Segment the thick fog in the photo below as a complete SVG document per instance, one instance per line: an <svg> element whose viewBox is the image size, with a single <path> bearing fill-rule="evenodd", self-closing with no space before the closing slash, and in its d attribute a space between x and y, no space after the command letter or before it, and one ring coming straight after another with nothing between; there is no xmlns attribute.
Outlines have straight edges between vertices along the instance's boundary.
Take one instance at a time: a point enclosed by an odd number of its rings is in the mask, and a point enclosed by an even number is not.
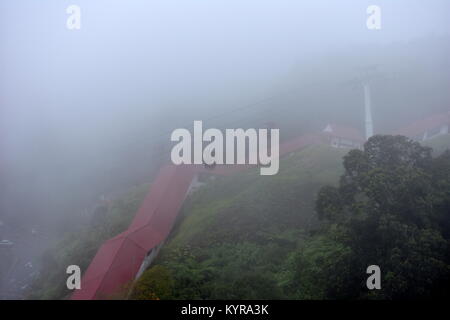
<svg viewBox="0 0 450 320"><path fill-rule="evenodd" d="M209 125L220 127L254 126L276 118L282 127L299 132L318 130L330 120L362 128L362 92L351 84L360 69L374 64L386 78L374 84L374 116L375 130L386 132L426 114L448 109L450 99L448 91L450 66L449 57L450 3L446 0L365 1L343 0L338 1L222 0L137 1L87 0L59 1L11 0L0 3L0 142L1 172L0 219L25 228L35 225L58 227L78 218L81 212L95 203L101 195L118 193L134 185L149 181L157 168L165 161L171 129L192 125L192 120L210 120ZM372 4L380 5L382 16L381 30L368 30L366 8ZM68 30L66 7L76 3L81 9L81 30Z"/></svg>

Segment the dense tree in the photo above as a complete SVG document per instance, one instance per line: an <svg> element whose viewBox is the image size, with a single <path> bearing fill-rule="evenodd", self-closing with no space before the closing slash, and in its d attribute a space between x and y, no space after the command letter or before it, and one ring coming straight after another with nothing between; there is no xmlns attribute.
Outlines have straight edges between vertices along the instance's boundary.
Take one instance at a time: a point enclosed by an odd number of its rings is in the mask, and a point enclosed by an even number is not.
<svg viewBox="0 0 450 320"><path fill-rule="evenodd" d="M350 250L352 256L347 257L348 265L343 267L337 265L334 269L339 278L347 281L328 281L325 290L329 298L359 298L370 297L394 299L399 298L426 298L448 295L450 269L449 260L450 156L448 151L434 160L431 155L431 149L402 136L373 136L365 145L363 150L352 150L344 158L344 166L345 170L338 187L325 187L321 189L316 203L316 207L319 218L329 225L323 232ZM382 271L383 289L371 292L365 287L366 267L373 264L379 265Z"/></svg>

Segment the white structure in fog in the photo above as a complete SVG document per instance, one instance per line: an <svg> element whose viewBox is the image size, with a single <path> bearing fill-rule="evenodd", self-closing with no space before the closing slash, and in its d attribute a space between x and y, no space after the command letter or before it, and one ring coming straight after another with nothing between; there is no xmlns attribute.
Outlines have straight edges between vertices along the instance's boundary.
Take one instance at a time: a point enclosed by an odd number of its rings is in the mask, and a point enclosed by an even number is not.
<svg viewBox="0 0 450 320"><path fill-rule="evenodd" d="M417 141L423 141L442 135L449 134L450 122L450 110L449 112L440 114L436 114L424 119L415 122L395 132L395 134L402 135L409 137Z"/></svg>
<svg viewBox="0 0 450 320"><path fill-rule="evenodd" d="M364 143L364 138L359 131L353 128L335 125L336 124L328 124L323 131L323 133L328 143L332 146L338 148L361 148Z"/></svg>
<svg viewBox="0 0 450 320"><path fill-rule="evenodd" d="M373 136L373 126L371 108L371 99L370 88L367 82L363 84L364 92L365 112L365 136L366 140Z"/></svg>

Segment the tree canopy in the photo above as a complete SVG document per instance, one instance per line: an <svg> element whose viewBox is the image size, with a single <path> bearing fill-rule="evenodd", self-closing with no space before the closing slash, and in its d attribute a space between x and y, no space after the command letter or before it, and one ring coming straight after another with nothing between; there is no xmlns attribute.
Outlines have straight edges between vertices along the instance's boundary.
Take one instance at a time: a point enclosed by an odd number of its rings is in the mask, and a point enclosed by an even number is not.
<svg viewBox="0 0 450 320"><path fill-rule="evenodd" d="M337 243L347 249L344 264L337 258L331 267L336 278L334 282L326 281L326 295L330 298L366 298L371 297L393 299L442 297L448 295L450 274L449 256L450 178L450 151L432 159L431 149L402 136L374 136L368 140L363 150L352 150L344 158L344 172L337 187L327 186L320 190L316 204L317 214L326 226L322 232L328 237L334 238ZM370 265L379 265L382 273L382 290L368 291L365 282L367 278L366 269Z"/></svg>

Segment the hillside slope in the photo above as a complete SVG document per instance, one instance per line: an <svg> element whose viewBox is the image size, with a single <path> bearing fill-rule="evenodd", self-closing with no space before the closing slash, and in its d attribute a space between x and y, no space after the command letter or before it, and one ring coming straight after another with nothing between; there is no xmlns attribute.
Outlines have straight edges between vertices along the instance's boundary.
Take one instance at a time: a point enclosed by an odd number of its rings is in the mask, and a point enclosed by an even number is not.
<svg viewBox="0 0 450 320"><path fill-rule="evenodd" d="M320 229L314 209L318 190L325 185L336 185L343 171L342 158L348 151L323 145L314 145L281 159L280 172L274 176L259 176L256 169L212 180L188 198L177 224L153 265L138 281L131 297L137 299L319 299L325 298L325 283L321 283L324 270L332 269L332 262L344 259L349 254L344 247L314 231ZM427 141L423 144L433 148L435 156L450 148L450 134ZM300 291L297 285L300 281L302 285ZM298 267L304 271L299 274Z"/></svg>
<svg viewBox="0 0 450 320"><path fill-rule="evenodd" d="M231 176L214 179L189 197L170 238L161 251L159 257L137 284L134 297L143 299L155 296L162 298L221 299L288 298L286 293L289 275L289 265L292 255L315 225L314 204L317 192L322 185L336 184L342 172L342 158L348 150L337 149L322 145L315 145L289 155L281 160L279 173L274 176L260 176L258 170L254 169ZM166 291L148 292L151 287L172 289ZM160 283L153 283L156 279L165 279Z"/></svg>

